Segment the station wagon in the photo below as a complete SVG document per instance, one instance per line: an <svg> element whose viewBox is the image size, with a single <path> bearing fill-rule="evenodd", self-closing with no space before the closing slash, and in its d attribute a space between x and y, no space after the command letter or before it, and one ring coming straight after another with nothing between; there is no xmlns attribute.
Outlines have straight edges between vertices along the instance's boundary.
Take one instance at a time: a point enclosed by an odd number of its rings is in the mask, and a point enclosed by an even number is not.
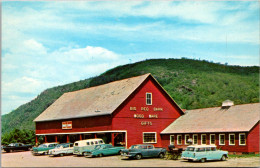
<svg viewBox="0 0 260 168"><path fill-rule="evenodd" d="M228 153L227 151L217 150L215 145L190 145L192 146L188 146L187 148L182 154L181 158L190 161L199 161L204 162L207 160L221 160L223 161L227 159L228 157Z"/></svg>

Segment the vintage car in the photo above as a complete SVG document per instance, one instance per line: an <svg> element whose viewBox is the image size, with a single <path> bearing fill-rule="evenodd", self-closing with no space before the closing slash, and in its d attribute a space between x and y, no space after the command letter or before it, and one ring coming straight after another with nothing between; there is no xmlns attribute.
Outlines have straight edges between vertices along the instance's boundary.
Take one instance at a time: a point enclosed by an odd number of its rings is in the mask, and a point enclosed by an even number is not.
<svg viewBox="0 0 260 168"><path fill-rule="evenodd" d="M207 160L223 160L223 161L227 159L228 157L228 153L227 151L217 150L215 145L189 145L186 150L182 152L182 154L181 158L190 161L199 161L204 162Z"/></svg>
<svg viewBox="0 0 260 168"><path fill-rule="evenodd" d="M92 139L82 140L74 142L74 147L73 154L78 155L76 156L80 156L84 155L84 152L82 152L88 150L92 150L94 149L96 145L104 144L104 141L102 139L98 138L94 139Z"/></svg>
<svg viewBox="0 0 260 168"><path fill-rule="evenodd" d="M120 154L122 149L126 149L123 147L115 147L110 144L102 144L100 145L96 145L94 149L92 150L84 150L83 152L85 157L86 156L94 157L97 156L101 157L104 156L113 155Z"/></svg>
<svg viewBox="0 0 260 168"><path fill-rule="evenodd" d="M41 155L48 154L48 151L55 148L58 143L54 142L56 143L46 143L42 144L37 147L33 147L32 152L33 155Z"/></svg>
<svg viewBox="0 0 260 168"><path fill-rule="evenodd" d="M59 156L57 155L61 156L66 155L73 154L73 143L61 143L63 144L59 144L53 149L49 150L49 153L47 153L51 156Z"/></svg>
<svg viewBox="0 0 260 168"><path fill-rule="evenodd" d="M12 143L7 146L5 146L4 145L3 150L7 152L12 152L16 150L26 150L27 151L31 149L33 145L25 145L22 143Z"/></svg>
<svg viewBox="0 0 260 168"><path fill-rule="evenodd" d="M140 144L138 145L133 145L128 149L123 149L121 152L121 156L131 158L135 158L139 160L140 159L146 157L156 157L163 158L165 156L166 150L165 148L156 148L152 145L148 145Z"/></svg>

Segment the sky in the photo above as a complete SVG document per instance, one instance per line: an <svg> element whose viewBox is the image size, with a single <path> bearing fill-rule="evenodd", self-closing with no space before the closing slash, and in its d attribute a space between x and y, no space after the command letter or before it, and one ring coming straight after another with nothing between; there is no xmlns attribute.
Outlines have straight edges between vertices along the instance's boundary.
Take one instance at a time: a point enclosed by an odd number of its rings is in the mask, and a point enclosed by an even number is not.
<svg viewBox="0 0 260 168"><path fill-rule="evenodd" d="M2 70L1 77L1 114L6 114L37 97L43 91L48 88L69 83L96 76L116 66L141 61L146 59L165 58L185 58L205 60L231 65L250 66L259 65L259 1L154 1L128 0L122 1L115 1L23 1L2 1L2 34L1 66Z"/></svg>

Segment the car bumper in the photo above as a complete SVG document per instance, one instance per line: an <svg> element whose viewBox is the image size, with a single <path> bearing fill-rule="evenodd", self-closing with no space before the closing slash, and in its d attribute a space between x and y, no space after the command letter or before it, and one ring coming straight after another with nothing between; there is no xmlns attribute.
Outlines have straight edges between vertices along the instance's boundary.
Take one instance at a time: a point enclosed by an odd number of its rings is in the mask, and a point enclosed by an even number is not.
<svg viewBox="0 0 260 168"><path fill-rule="evenodd" d="M185 160L190 160L197 161L198 159L190 157L180 157Z"/></svg>
<svg viewBox="0 0 260 168"><path fill-rule="evenodd" d="M135 157L132 155L123 153L122 155L121 153L121 157L129 157L127 158L131 157Z"/></svg>

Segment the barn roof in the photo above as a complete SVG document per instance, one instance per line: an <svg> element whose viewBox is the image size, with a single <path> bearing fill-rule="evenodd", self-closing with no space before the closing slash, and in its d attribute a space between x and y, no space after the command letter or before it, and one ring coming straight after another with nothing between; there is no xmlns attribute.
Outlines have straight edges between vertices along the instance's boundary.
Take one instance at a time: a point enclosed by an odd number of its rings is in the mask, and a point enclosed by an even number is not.
<svg viewBox="0 0 260 168"><path fill-rule="evenodd" d="M248 104L238 105L232 106L228 108L217 107L200 109L191 110L187 110L184 115L183 115L176 120L160 133L162 134L181 133L192 133L223 132L247 132L251 130L260 119L260 103L254 103L252 104Z"/></svg>
<svg viewBox="0 0 260 168"><path fill-rule="evenodd" d="M65 93L43 112L34 120L35 122L56 120L78 118L95 116L112 114L140 85L150 76L157 82L152 76L151 74L146 74L139 76L130 78L112 82L94 87L84 89L77 91ZM180 110L183 113L177 104L172 100ZM163 91L167 92L162 88Z"/></svg>

